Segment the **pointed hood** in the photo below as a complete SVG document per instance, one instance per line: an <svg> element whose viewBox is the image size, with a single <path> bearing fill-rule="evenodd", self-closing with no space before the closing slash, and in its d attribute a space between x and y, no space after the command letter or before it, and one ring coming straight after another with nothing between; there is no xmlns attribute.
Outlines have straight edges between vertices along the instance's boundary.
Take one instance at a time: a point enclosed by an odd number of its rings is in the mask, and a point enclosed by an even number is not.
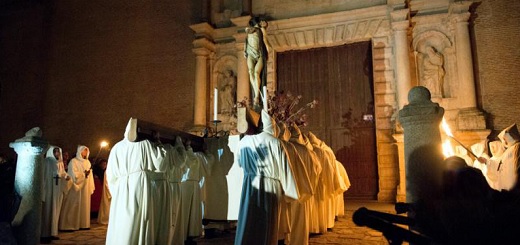
<svg viewBox="0 0 520 245"><path fill-rule="evenodd" d="M279 132L278 128L274 119L270 116L266 110L262 110L261 113L261 122L262 120L263 127L262 131L271 135L275 137L277 137Z"/></svg>
<svg viewBox="0 0 520 245"><path fill-rule="evenodd" d="M502 156L502 155L505 150L505 149L501 141L497 140L496 141L492 141L489 143L490 147L490 149L492 156L493 157L497 158Z"/></svg>
<svg viewBox="0 0 520 245"><path fill-rule="evenodd" d="M509 147L520 140L520 135L517 128L516 123L515 123L510 126L504 129L498 136L498 137L502 142L507 149Z"/></svg>
<svg viewBox="0 0 520 245"><path fill-rule="evenodd" d="M124 137L125 139L131 142L134 142L137 138L137 119L131 118L130 118L127 125L125 130Z"/></svg>
<svg viewBox="0 0 520 245"><path fill-rule="evenodd" d="M290 141L299 144L304 145L307 149L311 151L313 150L313 146L305 135L301 133L301 131L297 125L294 124L290 127L291 135Z"/></svg>
<svg viewBox="0 0 520 245"><path fill-rule="evenodd" d="M309 140L311 144L319 146L321 144L321 140L318 139L312 132L308 132L307 134L308 140Z"/></svg>
<svg viewBox="0 0 520 245"><path fill-rule="evenodd" d="M293 142L303 145L305 145L305 141L300 129L299 128L298 126L294 125L293 125L290 127L291 137L290 141Z"/></svg>
<svg viewBox="0 0 520 245"><path fill-rule="evenodd" d="M281 122L277 124L280 131L280 133L279 138L284 141L287 142L288 142L291 137L291 133L289 129L285 123Z"/></svg>

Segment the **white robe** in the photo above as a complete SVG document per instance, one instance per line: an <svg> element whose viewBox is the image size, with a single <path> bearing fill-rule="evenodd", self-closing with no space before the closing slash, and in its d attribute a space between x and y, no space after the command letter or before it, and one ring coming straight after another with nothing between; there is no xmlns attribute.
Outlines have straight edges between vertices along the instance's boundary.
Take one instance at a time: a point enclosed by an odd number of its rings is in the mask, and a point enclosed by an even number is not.
<svg viewBox="0 0 520 245"><path fill-rule="evenodd" d="M511 145L507 147L503 154L501 158L501 162L499 171L498 184L498 190L512 190L517 184L518 175L520 160L520 142L516 142Z"/></svg>
<svg viewBox="0 0 520 245"><path fill-rule="evenodd" d="M110 191L108 187L108 184L106 176L106 171L104 174L103 186L101 200L98 215L97 222L100 224L107 225L109 220L111 197Z"/></svg>
<svg viewBox="0 0 520 245"><path fill-rule="evenodd" d="M154 244L157 240L154 224L155 224L154 215L153 211L156 207L154 201L158 199L153 194L155 193L153 181L164 177L164 173L156 172L161 169L156 167L161 164L164 153L161 147L156 146L146 140L137 142L130 141L125 139L115 144L110 153L106 172L106 176L112 197L106 240L106 244Z"/></svg>
<svg viewBox="0 0 520 245"><path fill-rule="evenodd" d="M242 194L242 189L244 176L244 172L240 166L238 156L240 137L239 135L233 135L229 136L228 143L229 148L233 155L233 164L229 170L226 175L227 188L228 198L227 216L227 220L238 220L240 209L240 202Z"/></svg>
<svg viewBox="0 0 520 245"><path fill-rule="evenodd" d="M312 183L314 182L310 177L307 169L308 167L302 158L302 154L294 144L290 142L291 134L289 130L285 124L282 123L279 125L281 130L279 138L281 139L289 160L290 168L294 175L297 184L297 188L299 199L287 203L282 202L281 216L280 223L279 240L285 239L285 244L298 244L299 237L305 238L308 233L308 224L306 220L307 217L305 211L304 202L310 199L313 194L313 188ZM297 241L293 241L293 237L297 239Z"/></svg>
<svg viewBox="0 0 520 245"><path fill-rule="evenodd" d="M155 143L157 148L163 160L155 162L154 167L154 172L151 179L153 203L154 207L153 209L154 235L157 244L167 244L170 236L171 217L165 214L171 213L170 208L171 210L171 193L167 175L170 165L169 161L165 160L166 151L164 145Z"/></svg>
<svg viewBox="0 0 520 245"><path fill-rule="evenodd" d="M485 147L486 141L484 141L482 142L476 143L471 146L471 149L474 154L478 157L482 157L488 159L489 159L489 157L485 151L486 145ZM485 177L487 174L487 165L484 163L479 162L476 158L473 162L473 167L478 169L481 170L482 173Z"/></svg>
<svg viewBox="0 0 520 245"><path fill-rule="evenodd" d="M66 197L62 207L62 211L60 215L59 230L74 230L90 228L90 214L91 196L95 189L91 163L88 159L89 152L84 160L81 155L84 148L89 149L85 146L78 146L77 156L71 160L68 166L68 173L71 178L73 184ZM86 171L90 171L87 177Z"/></svg>
<svg viewBox="0 0 520 245"><path fill-rule="evenodd" d="M336 196L340 188L339 180L336 169L335 157L333 151L313 134L309 131L308 136L310 142L313 146L313 148L322 164L322 170L320 178L323 187L322 192L318 194L320 198L318 204L319 233L327 233L327 228L331 228L334 226L336 205Z"/></svg>
<svg viewBox="0 0 520 245"><path fill-rule="evenodd" d="M244 172L244 176L240 206L240 210L235 239L235 244L276 244L278 239L278 225L280 214L280 202L283 202L283 196L297 200L299 198L296 183L288 161L286 153L279 139L274 136L273 127L274 123L264 110L262 112L262 120L264 127L264 132L256 135L244 136L240 142L239 151L239 162Z"/></svg>
<svg viewBox="0 0 520 245"><path fill-rule="evenodd" d="M204 185L202 190L203 214L203 219L225 221L229 219L228 207L233 203L229 201L230 195L236 194L228 191L228 183L226 177L234 162L234 157L228 146L228 137L220 137L218 138L206 138L205 142L208 147L209 152L214 156L214 165L212 166L211 175L205 176ZM237 203L241 202L240 201L239 197L236 202ZM236 220L237 218L231 218L232 220ZM241 188L241 184L240 182L239 188ZM238 203L236 209L238 211Z"/></svg>
<svg viewBox="0 0 520 245"><path fill-rule="evenodd" d="M182 233L174 235L178 235L185 240L189 237L198 237L202 235L202 214L201 191L199 183L203 177L210 173L211 164L204 155L198 153L194 153L191 147L188 147L187 152L187 158L181 184L181 200L180 211L181 219L180 224Z"/></svg>
<svg viewBox="0 0 520 245"><path fill-rule="evenodd" d="M350 181L347 172L342 163L336 160L336 171L338 175L339 178L340 188L337 194L336 195L336 208L335 215L338 216L342 216L345 214L344 209L344 192L348 190L350 187Z"/></svg>
<svg viewBox="0 0 520 245"><path fill-rule="evenodd" d="M182 222L180 213L181 193L181 185L182 177L186 162L187 158L186 150L184 146L180 137L177 137L174 147L166 147L166 155L165 159L169 162L170 167L167 174L170 187L170 203L171 207L170 212L170 218L172 223L170 227L173 229L169 232L170 236L168 240L168 244L184 244L185 237L181 236L184 232L182 229L184 226L180 225Z"/></svg>
<svg viewBox="0 0 520 245"><path fill-rule="evenodd" d="M314 198L314 194L317 189L318 179L321 172L321 165L312 149L312 146L304 140L299 129L293 127L290 141L299 155L308 177L310 181L311 195L307 200L302 198L296 202L292 202L290 207L291 215L291 231L289 235L289 240L290 244L308 244L309 240L309 235L311 228L311 217L313 214L313 209L316 210ZM318 227L317 222L314 226Z"/></svg>
<svg viewBox="0 0 520 245"><path fill-rule="evenodd" d="M61 156L61 149L58 148L60 152L58 160L56 159L53 152L56 147L52 145L47 152L47 156L44 163L43 182L43 199L42 214L41 233L41 237L45 237L58 236L58 224L64 195L68 189L68 184L66 179L68 175L65 171L63 162Z"/></svg>
<svg viewBox="0 0 520 245"><path fill-rule="evenodd" d="M503 145L500 141L496 140L498 141L493 141L489 143L491 155L492 155L490 159L489 158L486 164L487 166L487 175L485 176L488 183L493 189L500 190L499 183L500 179L499 178L500 173L498 172L500 171L499 166L501 163L501 158L503 154L505 149Z"/></svg>

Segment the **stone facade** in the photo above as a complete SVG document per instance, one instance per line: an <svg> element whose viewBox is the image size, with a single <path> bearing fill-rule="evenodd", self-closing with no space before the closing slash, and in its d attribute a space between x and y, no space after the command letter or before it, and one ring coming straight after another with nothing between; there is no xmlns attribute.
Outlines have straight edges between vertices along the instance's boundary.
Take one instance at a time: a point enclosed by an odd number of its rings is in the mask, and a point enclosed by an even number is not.
<svg viewBox="0 0 520 245"><path fill-rule="evenodd" d="M378 200L385 201L404 200L404 181L402 177L404 165L402 154L401 129L397 123L396 111L408 103L406 96L412 86L421 85L428 86L433 95L433 100L441 105L446 111L446 119L464 143L471 144L485 139L489 133L487 129L484 113L477 107L477 95L475 84L470 34L471 9L475 4L470 1L447 2L440 1L411 1L409 5L396 1L368 1L352 5L352 1L338 1L333 4L325 1L289 1L282 3L275 1L255 1L252 7L252 15L262 15L269 19L268 38L273 50L268 63L268 89L272 94L276 87L276 52L335 46L368 40L372 42L376 132L379 181L379 189ZM247 87L246 63L240 61L242 54L240 49L243 44L243 32L250 15L230 19L230 26L214 28L206 23L191 25L196 34L195 49L203 42L208 50L216 50L210 56L215 58L206 73L213 74L220 72L217 65L221 59L228 59L236 53L236 68L239 86ZM215 84L215 78L209 78L206 83ZM311 4L315 8L306 8Z"/></svg>

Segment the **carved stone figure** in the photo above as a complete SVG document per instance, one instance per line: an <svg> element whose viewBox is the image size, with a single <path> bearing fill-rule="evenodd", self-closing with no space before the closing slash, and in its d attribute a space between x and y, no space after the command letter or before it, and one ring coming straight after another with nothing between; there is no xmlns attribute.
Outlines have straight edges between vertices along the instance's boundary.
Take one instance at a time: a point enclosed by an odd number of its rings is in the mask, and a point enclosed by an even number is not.
<svg viewBox="0 0 520 245"><path fill-rule="evenodd" d="M432 97L443 97L443 84L445 72L443 65L444 65L444 58L441 53L436 51L434 47L428 45L425 52L420 56L422 59L421 74L421 83L431 91Z"/></svg>
<svg viewBox="0 0 520 245"><path fill-rule="evenodd" d="M232 110L235 103L236 83L236 78L232 70L226 70L221 78L220 84L220 96L221 104L220 113L224 114L225 113L230 113Z"/></svg>

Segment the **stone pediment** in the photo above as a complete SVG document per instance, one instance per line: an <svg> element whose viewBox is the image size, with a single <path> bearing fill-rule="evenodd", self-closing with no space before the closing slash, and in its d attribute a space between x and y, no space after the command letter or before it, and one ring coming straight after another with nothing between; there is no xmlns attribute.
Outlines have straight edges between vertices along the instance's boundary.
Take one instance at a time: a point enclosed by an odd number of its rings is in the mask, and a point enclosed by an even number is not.
<svg viewBox="0 0 520 245"><path fill-rule="evenodd" d="M381 36L386 35L390 29L390 24L387 13L388 10L386 6L379 6L365 9L354 10L306 17L301 17L281 20L271 21L267 30L269 34L269 41L273 49L280 52L297 49L305 49L319 47L340 45L364 40L368 40L375 36Z"/></svg>

